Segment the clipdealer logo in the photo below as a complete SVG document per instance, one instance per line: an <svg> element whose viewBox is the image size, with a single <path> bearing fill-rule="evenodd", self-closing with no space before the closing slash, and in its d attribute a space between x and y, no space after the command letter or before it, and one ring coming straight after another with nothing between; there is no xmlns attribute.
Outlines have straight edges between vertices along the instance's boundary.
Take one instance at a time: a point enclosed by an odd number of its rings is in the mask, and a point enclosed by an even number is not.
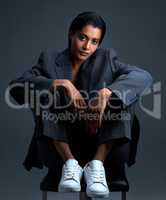
<svg viewBox="0 0 166 200"><path fill-rule="evenodd" d="M161 83L160 81L155 83L154 82L153 86L146 91L144 93L140 98L139 105L142 110L150 116L151 116L156 119L161 119L161 107L162 103L161 98L162 97L161 92ZM143 97L148 95L153 95L153 106L152 110L149 109L145 107L144 106L142 100L143 102Z"/></svg>
<svg viewBox="0 0 166 200"><path fill-rule="evenodd" d="M54 102L56 106L56 93L54 97L48 90L41 90L43 91L34 90L34 85L32 84L29 85L29 83L21 84L23 83L17 83L7 87L5 93L5 101L7 105L11 108L15 109L30 108L34 108L36 104L37 106L36 114L40 114L40 108L45 109L49 108L53 103ZM155 83L151 86L151 88L146 89L141 95L138 100L139 107L140 107L142 111L143 111L148 115L156 119L161 119L161 108L162 104L161 99L162 95L161 94L161 83L160 81ZM19 105L15 104L11 101L10 92L10 90L14 88L15 87L23 87L24 89L24 103L23 105ZM153 106L152 110L149 109L143 105L143 98L148 95L152 95L153 96L152 100L153 102ZM49 102L45 105L44 106L40 100L43 95L47 95L49 98ZM125 95L119 94L124 99L126 98L129 91L126 91ZM37 102L37 104L33 103L36 102ZM70 105L65 105L68 106Z"/></svg>

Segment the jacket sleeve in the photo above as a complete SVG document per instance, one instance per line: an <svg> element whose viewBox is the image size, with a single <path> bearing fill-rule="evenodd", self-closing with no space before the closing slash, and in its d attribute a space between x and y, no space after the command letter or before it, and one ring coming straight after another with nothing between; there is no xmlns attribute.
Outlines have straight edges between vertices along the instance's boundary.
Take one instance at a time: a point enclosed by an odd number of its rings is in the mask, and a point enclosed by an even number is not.
<svg viewBox="0 0 166 200"><path fill-rule="evenodd" d="M109 57L111 66L113 69L113 81L107 88L111 90L123 103L123 104L127 106L131 104L137 100L145 91L147 89L151 86L153 81L152 78L151 74L145 70L138 67L123 63L122 62L118 60L117 56L113 56L111 48L109 51Z"/></svg>
<svg viewBox="0 0 166 200"><path fill-rule="evenodd" d="M33 89L41 91L42 90L47 89L49 90L52 84L53 80L53 79L47 77L46 67L47 63L47 54L46 52L42 52L39 57L37 64L30 69L26 71L19 77L13 80L9 83L10 89L10 95L15 99L18 104L24 104L24 95L26 91L25 92L25 88L28 89L31 85L31 89L33 86ZM26 86L28 87L25 87Z"/></svg>

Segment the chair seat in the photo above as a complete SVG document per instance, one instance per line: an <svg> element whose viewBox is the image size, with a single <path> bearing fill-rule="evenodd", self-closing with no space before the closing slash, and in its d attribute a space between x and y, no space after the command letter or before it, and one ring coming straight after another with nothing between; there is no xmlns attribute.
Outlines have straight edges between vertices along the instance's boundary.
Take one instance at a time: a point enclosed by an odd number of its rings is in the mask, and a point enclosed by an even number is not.
<svg viewBox="0 0 166 200"><path fill-rule="evenodd" d="M111 191L115 191L116 192L120 191L124 191L128 192L129 190L129 185L127 179L126 180L122 180L118 179L116 180L112 180L109 185L110 192Z"/></svg>

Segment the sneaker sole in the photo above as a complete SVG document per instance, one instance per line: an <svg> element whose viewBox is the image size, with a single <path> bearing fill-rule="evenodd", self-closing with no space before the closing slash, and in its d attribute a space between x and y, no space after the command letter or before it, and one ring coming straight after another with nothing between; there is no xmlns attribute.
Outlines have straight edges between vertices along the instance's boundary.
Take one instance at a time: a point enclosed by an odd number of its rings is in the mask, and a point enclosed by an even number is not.
<svg viewBox="0 0 166 200"><path fill-rule="evenodd" d="M105 193L107 194L103 193L98 193L86 192L88 197L95 198L109 198L110 194L111 193Z"/></svg>
<svg viewBox="0 0 166 200"><path fill-rule="evenodd" d="M58 187L58 192L80 192L81 190L81 188L66 188Z"/></svg>

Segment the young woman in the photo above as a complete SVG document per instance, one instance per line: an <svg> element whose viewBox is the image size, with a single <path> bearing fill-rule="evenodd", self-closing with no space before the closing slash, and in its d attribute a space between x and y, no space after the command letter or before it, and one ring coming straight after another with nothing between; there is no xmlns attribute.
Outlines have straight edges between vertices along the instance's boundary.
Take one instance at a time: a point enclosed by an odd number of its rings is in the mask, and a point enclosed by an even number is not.
<svg viewBox="0 0 166 200"><path fill-rule="evenodd" d="M87 185L86 188L87 195L91 197L108 197L109 193L105 172L105 163L109 163L112 157L114 148L130 141L132 136L131 129L133 118L133 114L129 112L131 118L126 118L127 115L122 116L122 111L129 111L142 94L144 90L150 86L152 82L152 77L148 72L140 68L122 63L118 59L112 48L105 49L99 48L106 31L106 26L104 21L101 16L94 12L83 12L76 17L72 22L69 29L68 36L69 41L68 48L61 52L53 51L46 51L41 53L38 63L32 69L27 71L19 78L11 82L11 84L20 83L30 83L35 91L39 96L36 106L33 110L35 116L40 116L40 127L37 134L46 136L51 139L54 149L58 154L63 162L62 171L58 186L59 192L81 191L81 186L80 182L83 175ZM10 94L20 103L26 103L19 95L18 90L13 87ZM53 120L49 118L50 113L57 117ZM57 102L50 101L52 95ZM39 107L40 113L36 113L36 107Z"/></svg>

